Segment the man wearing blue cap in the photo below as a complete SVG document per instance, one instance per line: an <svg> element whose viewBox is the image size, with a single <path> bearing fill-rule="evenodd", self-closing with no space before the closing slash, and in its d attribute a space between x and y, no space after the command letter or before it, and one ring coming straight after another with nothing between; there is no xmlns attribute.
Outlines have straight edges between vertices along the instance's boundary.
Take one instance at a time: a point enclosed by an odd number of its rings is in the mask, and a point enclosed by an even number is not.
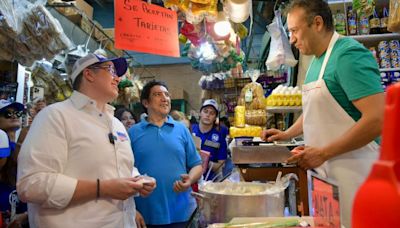
<svg viewBox="0 0 400 228"><path fill-rule="evenodd" d="M209 161L209 166L210 172L206 172L204 175L207 180L217 179L216 175L221 172L224 164L227 158L227 153L226 132L225 134L220 131L222 130L217 128L216 122L218 115L219 110L217 102L213 99L209 99L204 101L202 106L200 109L200 119L199 124L194 124L192 127L192 131L196 136L201 138L201 150L206 151L210 153Z"/></svg>
<svg viewBox="0 0 400 228"><path fill-rule="evenodd" d="M143 179L138 178L139 173L134 166L134 160L129 138L125 128L121 122L113 116L114 108L107 104L118 96L118 84L128 68L125 58L108 59L102 56L94 54L89 54L76 61L74 65L70 77L73 85L74 91L69 99L46 107L37 115L22 146L19 159L17 190L21 199L28 202L28 211L30 227L50 227L54 228L71 227L136 227L135 220L135 205L132 196L136 194L147 195L155 188L155 181L143 184Z"/></svg>

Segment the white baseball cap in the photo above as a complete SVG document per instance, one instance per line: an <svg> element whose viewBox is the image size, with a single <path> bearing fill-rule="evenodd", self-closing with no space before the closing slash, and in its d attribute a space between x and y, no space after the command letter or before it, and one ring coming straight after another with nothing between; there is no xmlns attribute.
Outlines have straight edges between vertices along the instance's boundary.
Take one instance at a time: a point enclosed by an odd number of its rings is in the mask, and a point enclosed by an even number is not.
<svg viewBox="0 0 400 228"><path fill-rule="evenodd" d="M75 62L70 75L70 79L71 79L73 84L76 77L86 68L92 65L97 63L101 63L111 61L113 62L116 72L116 73L119 77L124 75L126 73L128 66L126 59L122 57L118 58L114 58L108 59L104 56L91 53L90 53L85 56L79 59Z"/></svg>
<svg viewBox="0 0 400 228"><path fill-rule="evenodd" d="M218 103L213 99L207 99L209 100L205 100L203 103L201 109L200 107L200 112L204 107L208 106L212 106L215 109L217 113L219 112Z"/></svg>
<svg viewBox="0 0 400 228"><path fill-rule="evenodd" d="M9 107L12 108L16 109L18 111L23 111L24 109L24 105L18 102L10 102L9 100L1 99L0 102L0 112L4 110Z"/></svg>
<svg viewBox="0 0 400 228"><path fill-rule="evenodd" d="M9 140L7 135L4 131L0 129L0 158L2 158L9 157L11 152L10 146L9 145Z"/></svg>

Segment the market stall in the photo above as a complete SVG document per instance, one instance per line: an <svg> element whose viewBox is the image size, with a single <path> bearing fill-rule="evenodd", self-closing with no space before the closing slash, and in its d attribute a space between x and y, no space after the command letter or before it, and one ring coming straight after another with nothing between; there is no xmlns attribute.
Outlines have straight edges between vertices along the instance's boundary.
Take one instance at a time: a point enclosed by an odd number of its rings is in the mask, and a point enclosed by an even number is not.
<svg viewBox="0 0 400 228"><path fill-rule="evenodd" d="M199 182L199 192L192 192L200 204L190 220L192 227L293 227L306 225L339 227L341 221L339 204L345 200L339 197L340 188L338 183L329 178L319 176L309 171L317 167L305 168L296 162L286 162L297 153L293 149L306 143L305 139L319 146L318 142L310 141L310 135L317 136L336 137L335 127L324 133L320 129L304 136L268 142L260 137L263 131L272 128L285 132L304 111L304 98L301 88L309 68L315 61L307 62L305 56L292 49L286 21L286 15L282 14L286 1L265 1L273 4L244 0L167 0L154 2L134 1L117 2L115 14L116 28L103 29L102 25L94 20L93 1L74 1L70 4L60 0L34 2L25 0L17 4L10 0L0 2L0 98L20 102L28 106L28 115L37 101L44 100L49 104L63 101L71 96L73 89L67 76L76 60L91 52L110 57L123 56L128 59L129 69L118 85L119 95L111 104L117 107L128 107L141 115L140 94L147 79L163 80L164 64L154 70L158 73L148 72L132 53L121 49L127 40L137 48L130 50L166 56L185 57L190 72L169 74L179 79L169 81L170 106L195 120L203 102L212 98L220 128L223 117L228 120L225 125L230 126L226 140L229 144L229 154L225 162L217 168L223 170L228 162L232 162L232 169L210 179L209 153L202 151L205 182ZM366 46L368 57L374 56L372 71L380 76L379 94L400 80L400 17L398 1L380 0L375 1L342 0L328 2L333 14L333 28L339 35L351 37ZM255 23L264 22L261 33L262 45L257 61L249 61ZM355 217L360 225L365 217L365 209L360 206L365 198L358 198ZM149 22L131 16L139 12L155 21ZM325 116L321 110L314 110L316 114L308 124ZM355 96L349 102L350 109L360 108L351 102L360 98ZM127 26L123 15L128 15L133 28ZM31 121L24 115L23 126L28 126ZM120 9L128 9L128 13L120 14ZM359 79L358 84L349 87L356 87L363 82ZM268 13L268 18L259 15ZM154 34L147 30L157 30ZM361 118L363 113L355 113ZM197 149L201 150L200 141ZM331 47L329 40L326 46ZM131 30L138 33L132 35Z"/></svg>

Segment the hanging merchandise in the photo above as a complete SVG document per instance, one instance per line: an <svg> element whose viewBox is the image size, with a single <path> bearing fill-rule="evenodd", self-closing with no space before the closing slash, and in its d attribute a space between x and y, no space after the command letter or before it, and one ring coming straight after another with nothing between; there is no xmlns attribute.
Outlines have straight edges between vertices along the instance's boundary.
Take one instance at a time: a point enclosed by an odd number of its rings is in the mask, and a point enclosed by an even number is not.
<svg viewBox="0 0 400 228"><path fill-rule="evenodd" d="M72 72L72 68L75 62L82 57L88 54L88 49L83 46L85 45L78 45L76 48L67 53L65 58L64 61L65 68L67 73L69 74Z"/></svg>
<svg viewBox="0 0 400 228"><path fill-rule="evenodd" d="M389 17L388 25L387 29L392 32L400 32L400 2L397 0L390 0Z"/></svg>
<svg viewBox="0 0 400 228"><path fill-rule="evenodd" d="M373 0L353 0L353 8L357 13L358 15L363 14L367 17L369 17L374 14L373 13L375 6L375 1Z"/></svg>
<svg viewBox="0 0 400 228"><path fill-rule="evenodd" d="M65 100L72 94L72 87L67 78L67 74L61 74L56 70L53 69L51 63L46 61L37 61L33 66L32 75L32 79L34 86L33 92L38 91L42 91L43 95L42 97L46 99L49 104Z"/></svg>
<svg viewBox="0 0 400 228"><path fill-rule="evenodd" d="M250 15L251 12L252 2L251 0L226 0L225 3L225 10L229 16L230 20L236 23L242 23L246 21Z"/></svg>
<svg viewBox="0 0 400 228"><path fill-rule="evenodd" d="M44 58L48 60L53 59L55 55L59 53L63 50L69 49L72 45L71 41L66 37L60 24L48 11L43 5L47 2L43 0L38 1L33 4L28 1L20 1L14 6L11 0L6 0L0 2L0 14L5 16L0 17L0 47L2 51L0 58L9 61L15 60L25 66L31 66L35 60L40 60Z"/></svg>
<svg viewBox="0 0 400 228"><path fill-rule="evenodd" d="M117 105L122 105L126 107L128 107L130 103L135 103L140 101L140 94L143 88L143 84L138 76L133 76L128 73L124 77L120 82L118 85L119 91L119 95L114 104Z"/></svg>
<svg viewBox="0 0 400 228"><path fill-rule="evenodd" d="M223 73L231 70L232 69L241 69L244 58L244 53L240 50L240 54L237 54L236 50L233 46L229 41L222 41L217 43L212 41L202 44L197 47L189 43L186 44L181 55L182 56L187 56L191 61L192 68L202 72L206 75L222 72Z"/></svg>
<svg viewBox="0 0 400 228"><path fill-rule="evenodd" d="M269 70L280 70L281 65L285 65L293 67L299 62L294 58L293 52L291 50L288 38L284 29L281 19L281 15L280 11L275 11L275 17L272 23L267 26L268 30L271 35L271 46L268 57L266 61L266 64Z"/></svg>
<svg viewBox="0 0 400 228"><path fill-rule="evenodd" d="M250 125L265 126L267 120L266 117L266 113L264 99L264 92L262 87L260 83L256 82L260 74L259 70L250 69L245 72L246 77L251 77L252 82L245 85L241 92L238 103L239 106L245 106L245 122Z"/></svg>
<svg viewBox="0 0 400 228"><path fill-rule="evenodd" d="M224 87L224 80L229 77L230 77L230 71L228 71L226 72L212 73L208 75L204 75L200 78L199 83L198 83L202 90L214 90L223 89Z"/></svg>

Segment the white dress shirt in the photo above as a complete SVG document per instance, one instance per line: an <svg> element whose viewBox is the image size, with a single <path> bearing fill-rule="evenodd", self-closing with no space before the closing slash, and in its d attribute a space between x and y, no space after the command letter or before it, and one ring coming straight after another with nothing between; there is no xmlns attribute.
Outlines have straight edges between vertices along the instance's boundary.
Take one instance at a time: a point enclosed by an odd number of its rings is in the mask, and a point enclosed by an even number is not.
<svg viewBox="0 0 400 228"><path fill-rule="evenodd" d="M18 159L18 173L17 190L21 199L28 202L28 212L30 227L56 228L79 227L91 228L106 227L113 228L122 227L126 228L135 227L135 205L132 197L125 201L102 198L79 204L69 205L79 179L86 180L102 180L140 175L134 166L134 160L129 138L124 126L113 115L114 107L107 105L105 113L101 113L96 107L96 102L83 94L75 91L71 97L65 101L48 106L37 115L23 144ZM112 132L114 139L114 144L111 143L108 136Z"/></svg>

